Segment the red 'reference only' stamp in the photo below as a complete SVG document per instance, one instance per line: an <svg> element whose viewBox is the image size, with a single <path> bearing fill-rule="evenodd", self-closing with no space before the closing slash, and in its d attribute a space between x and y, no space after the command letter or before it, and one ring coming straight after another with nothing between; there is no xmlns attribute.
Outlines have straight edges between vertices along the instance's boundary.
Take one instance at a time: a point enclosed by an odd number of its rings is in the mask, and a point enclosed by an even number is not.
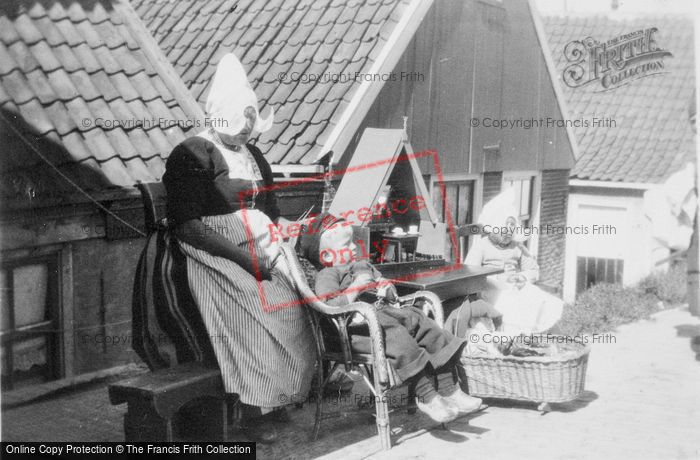
<svg viewBox="0 0 700 460"><path fill-rule="evenodd" d="M457 269L462 265L459 258L457 238L453 217L447 202L445 185L437 151L433 150L426 150L366 164L327 172L312 176L277 183L267 186L240 192L239 198L247 235L250 241L255 240L247 216L247 204L251 196L264 191L278 191L304 183L321 181L329 177L331 179L345 176L372 168L386 167L388 163L392 170L398 163L424 158L431 158L440 195L439 203L444 211L445 222L452 248L452 263L391 278L388 282L396 283L434 276ZM356 209L348 209L333 217L341 220L332 219L318 223L314 231L309 223L320 215L309 215L303 226L299 221L286 224L270 224L268 230L271 242L286 244L281 241L290 238L298 238L311 231L322 232L337 227L365 226L411 213L415 214L427 209L434 202L430 196L423 196L417 189L417 193L407 196L390 198L383 202L374 203L370 206L360 206ZM342 265L365 259L383 261L389 242L387 238L382 237L378 240L368 242L360 238L354 240L355 249L344 248L332 253L329 265ZM255 244L250 249L254 266L258 273L258 289L263 310L267 312L308 304L312 300L325 300L337 296L340 292L326 294L313 299L303 298L290 302L272 304L268 302L259 269ZM386 285L387 281L369 283L352 289L364 291ZM381 264L378 268L381 273Z"/></svg>

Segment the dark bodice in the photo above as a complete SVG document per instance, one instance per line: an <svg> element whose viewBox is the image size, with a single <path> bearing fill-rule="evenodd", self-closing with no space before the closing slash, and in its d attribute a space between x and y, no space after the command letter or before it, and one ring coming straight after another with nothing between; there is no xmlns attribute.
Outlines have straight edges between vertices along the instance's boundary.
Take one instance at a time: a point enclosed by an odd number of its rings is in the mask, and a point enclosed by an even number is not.
<svg viewBox="0 0 700 460"><path fill-rule="evenodd" d="M270 166L258 148L250 144L247 146L259 168L263 183L255 182L260 189L253 205L252 198L253 181L247 179L229 178L229 168L220 150L213 142L198 136L192 136L175 147L167 161L163 181L167 191L167 214L170 225L178 225L188 220L200 218L204 216L219 215L233 213L241 208L241 194L245 195L247 202L245 206L262 210L273 221L280 215L274 191L266 191L263 187L272 185L273 179Z"/></svg>

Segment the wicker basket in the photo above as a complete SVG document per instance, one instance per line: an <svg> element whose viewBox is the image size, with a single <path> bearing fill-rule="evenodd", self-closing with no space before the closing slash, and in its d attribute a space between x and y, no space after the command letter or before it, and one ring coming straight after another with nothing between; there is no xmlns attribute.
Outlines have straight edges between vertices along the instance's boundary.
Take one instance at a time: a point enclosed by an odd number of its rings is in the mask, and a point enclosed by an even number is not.
<svg viewBox="0 0 700 460"><path fill-rule="evenodd" d="M542 403L570 401L577 398L584 390L587 365L590 347L580 344L568 344L568 350L575 348L575 354L570 353L563 357L552 356L548 357L522 357L502 356L498 357L480 356L463 356L461 360L466 376L469 395L480 397L510 399Z"/></svg>

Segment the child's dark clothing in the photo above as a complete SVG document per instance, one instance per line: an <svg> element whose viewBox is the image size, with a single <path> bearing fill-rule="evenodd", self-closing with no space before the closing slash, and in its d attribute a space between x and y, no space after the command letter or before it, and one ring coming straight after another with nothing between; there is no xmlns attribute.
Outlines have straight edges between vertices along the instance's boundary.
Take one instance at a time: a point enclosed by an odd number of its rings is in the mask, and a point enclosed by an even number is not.
<svg viewBox="0 0 700 460"><path fill-rule="evenodd" d="M429 363L434 371L448 364L452 358L459 354L464 344L464 339L460 339L440 327L419 309L414 307L397 308L387 307L377 311L377 316L385 335L385 353L401 382L419 374ZM350 303L348 297L341 293L348 288L357 275L364 272L371 275L375 281L382 276L368 261L358 261L347 265L328 267L321 270L316 277L315 288L316 294L322 297L323 301L332 306L343 306ZM371 353L371 343L366 325L358 324L350 326L352 350L363 353Z"/></svg>

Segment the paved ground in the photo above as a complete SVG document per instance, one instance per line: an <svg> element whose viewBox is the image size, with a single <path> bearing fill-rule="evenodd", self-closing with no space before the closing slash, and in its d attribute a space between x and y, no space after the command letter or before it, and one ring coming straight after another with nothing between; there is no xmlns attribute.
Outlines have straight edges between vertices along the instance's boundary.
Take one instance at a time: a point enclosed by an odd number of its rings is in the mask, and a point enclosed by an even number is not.
<svg viewBox="0 0 700 460"><path fill-rule="evenodd" d="M650 458L659 459L682 458L700 459L700 349L691 347L690 337L700 335L700 320L689 315L686 309L674 309L659 313L652 319L621 327L614 335L615 343L594 343L590 358L586 393L577 402L553 406L554 411L542 416L532 405L495 403L483 413L451 423L447 432L420 415L410 416L400 409L392 414L395 447L389 452L379 452L373 423L367 413L350 414L326 421L322 429L322 438L315 442L308 441L313 415L310 407L289 410L293 422L284 429L283 439L273 447L258 447L260 458L308 458L312 457L400 459L445 458L475 456L493 458ZM110 407L104 383L85 387L79 391L61 395L2 411L2 439L10 441L25 440L60 441L90 440L95 441L123 441L122 418L124 407ZM232 430L231 438L244 440L243 436ZM353 395L345 401L351 407L355 399ZM329 405L329 410L337 410L338 406Z"/></svg>

